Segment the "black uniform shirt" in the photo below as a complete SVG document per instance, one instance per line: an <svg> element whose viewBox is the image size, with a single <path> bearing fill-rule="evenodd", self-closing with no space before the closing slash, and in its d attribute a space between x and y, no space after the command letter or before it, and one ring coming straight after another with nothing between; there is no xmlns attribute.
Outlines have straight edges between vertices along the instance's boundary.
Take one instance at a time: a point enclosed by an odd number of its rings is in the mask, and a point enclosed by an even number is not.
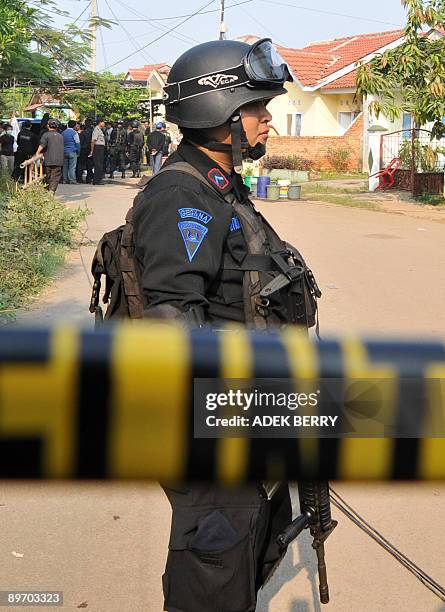
<svg viewBox="0 0 445 612"><path fill-rule="evenodd" d="M184 312L193 304L204 307L209 321L214 322L229 320L244 321L243 298L242 292L243 274L240 270L223 270L223 258L240 263L247 253L247 246L241 231L240 223L231 206L210 185L216 186L223 196L233 191L237 199L249 205L247 198L249 192L238 175L229 176L211 159L192 145L182 142L175 153L170 156L166 164L185 160L199 170L209 183L209 188L191 175L178 171L171 171L160 175L149 184L146 190L139 195L134 212L134 232L136 257L140 265L142 290L149 299L150 305L170 304Z"/></svg>
<svg viewBox="0 0 445 612"><path fill-rule="evenodd" d="M166 138L165 134L158 130L152 132L148 135L146 145L147 143L147 147L150 151L152 150L156 150L156 153L162 151L165 144Z"/></svg>
<svg viewBox="0 0 445 612"><path fill-rule="evenodd" d="M20 152L26 155L33 155L37 149L38 145L37 136L28 128L22 128L17 137L18 152Z"/></svg>

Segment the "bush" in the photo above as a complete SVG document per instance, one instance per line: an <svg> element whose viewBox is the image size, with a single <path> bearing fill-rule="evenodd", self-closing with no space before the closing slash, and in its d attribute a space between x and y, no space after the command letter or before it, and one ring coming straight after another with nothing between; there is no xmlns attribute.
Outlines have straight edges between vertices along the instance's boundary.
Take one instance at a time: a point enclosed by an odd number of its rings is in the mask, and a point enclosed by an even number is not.
<svg viewBox="0 0 445 612"><path fill-rule="evenodd" d="M349 167L349 159L351 154L350 150L346 149L335 149L329 148L326 157L330 164L334 169L338 173L346 172Z"/></svg>
<svg viewBox="0 0 445 612"><path fill-rule="evenodd" d="M85 209L71 209L60 203L53 195L48 193L40 184L24 190L2 192L0 199L0 318L3 311L12 311L22 305L28 296L37 294L52 276L63 261L67 249L74 245L75 235L81 223L86 217L89 211Z"/></svg>
<svg viewBox="0 0 445 612"><path fill-rule="evenodd" d="M308 159L293 155L285 156L274 155L265 157L262 162L262 167L266 169L282 169L291 170L310 171L313 165L312 161Z"/></svg>

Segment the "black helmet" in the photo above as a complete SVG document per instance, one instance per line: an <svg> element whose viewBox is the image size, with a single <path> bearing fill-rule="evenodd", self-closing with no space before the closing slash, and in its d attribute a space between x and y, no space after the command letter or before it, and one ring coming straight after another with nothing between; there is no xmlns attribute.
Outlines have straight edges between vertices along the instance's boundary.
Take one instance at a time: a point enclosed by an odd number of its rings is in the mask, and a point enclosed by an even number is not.
<svg viewBox="0 0 445 612"><path fill-rule="evenodd" d="M133 120L131 124L133 128L139 128L140 126L140 124L138 120Z"/></svg>
<svg viewBox="0 0 445 612"><path fill-rule="evenodd" d="M199 130L216 127L230 122L232 135L232 153L235 170L240 171L242 157L258 158L266 152L262 144L254 148L249 147L240 119L239 109L244 105L261 100L267 100L286 93L284 82L293 80L286 63L276 51L270 39L262 39L251 45L239 41L227 40L212 41L198 45L183 54L173 65L164 88L164 102L166 109L166 120L188 129ZM214 150L225 150L229 145L205 142L198 142Z"/></svg>
<svg viewBox="0 0 445 612"><path fill-rule="evenodd" d="M239 108L249 103L272 98L285 93L284 82L292 79L284 61L275 50L270 39L261 39L253 45L231 40L218 40L197 45L180 56L171 69L164 91L164 103L166 107L166 120L187 128L207 128L216 127L226 123Z"/></svg>

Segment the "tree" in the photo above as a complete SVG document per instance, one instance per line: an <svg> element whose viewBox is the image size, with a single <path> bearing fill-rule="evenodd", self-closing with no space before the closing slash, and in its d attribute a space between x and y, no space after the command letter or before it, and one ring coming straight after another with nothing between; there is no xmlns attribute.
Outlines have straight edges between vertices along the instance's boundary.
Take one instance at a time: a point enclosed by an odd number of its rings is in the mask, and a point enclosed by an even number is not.
<svg viewBox="0 0 445 612"><path fill-rule="evenodd" d="M141 95L141 89L125 89L118 81L123 79L124 75L114 75L108 72L99 75L95 75L97 85L96 92L92 91L75 91L62 94L63 100L71 105L78 116L83 119L89 116L92 117L95 115L114 120L128 117L140 119L144 113L140 107Z"/></svg>
<svg viewBox="0 0 445 612"><path fill-rule="evenodd" d="M370 103L370 110L378 117L381 113L393 120L403 112L411 113L415 124L422 125L433 122L432 138L445 135L445 126L443 122L445 115L445 38L428 35L433 29L445 33L445 0L401 0L407 11L407 22L404 30L405 38L402 44L375 57L370 62L359 67L357 81L357 95L371 95L377 98Z"/></svg>
<svg viewBox="0 0 445 612"><path fill-rule="evenodd" d="M62 29L54 27L47 10L67 17L67 12L59 10L53 0L40 0L40 7L29 7L23 0L0 0L0 79L35 80L58 86L63 79L71 77L85 71L86 64L90 56L90 46L91 36L88 29L82 28L74 23L69 23ZM110 27L113 22L102 19L96 19L99 26Z"/></svg>

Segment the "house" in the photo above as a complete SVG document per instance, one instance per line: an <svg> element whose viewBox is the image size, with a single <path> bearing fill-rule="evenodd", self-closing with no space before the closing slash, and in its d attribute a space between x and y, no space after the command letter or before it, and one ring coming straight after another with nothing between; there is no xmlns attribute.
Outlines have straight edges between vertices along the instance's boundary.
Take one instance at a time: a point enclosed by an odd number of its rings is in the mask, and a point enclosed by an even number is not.
<svg viewBox="0 0 445 612"><path fill-rule="evenodd" d="M313 160L316 167L325 168L331 165L327 155L329 150L338 151L344 149L349 151L349 168L357 170L361 169L366 158L366 130L371 120L363 112L363 101L356 96L357 62L368 62L376 54L399 45L403 40L403 30L398 29L385 32L355 35L312 43L300 49L277 46L278 50L289 65L295 82L286 84L288 95L277 98L270 103L269 108L273 116L273 124L280 136L269 138L268 149L269 154L296 154Z"/></svg>
<svg viewBox="0 0 445 612"><path fill-rule="evenodd" d="M364 101L356 96L357 64L367 62L377 55L404 42L404 30L396 30L350 36L312 43L300 49L277 46L278 50L289 65L295 82L286 84L288 95L274 99L269 106L273 116L273 124L280 136L270 138L268 144L268 154L296 154L314 161L316 167L327 168L332 165L328 154L329 150L349 150L349 168L355 170L368 169L370 131L388 133L412 128L412 116L408 113L403 113L393 121L382 115L377 119L368 109L373 97L368 96ZM425 35L436 38L445 36L445 32L433 29Z"/></svg>
<svg viewBox="0 0 445 612"><path fill-rule="evenodd" d="M49 93L38 92L33 94L29 103L26 107L23 108L23 113L30 114L32 118L41 119L46 112L55 114L65 121L75 118L75 114L70 105L62 102Z"/></svg>
<svg viewBox="0 0 445 612"><path fill-rule="evenodd" d="M123 87L140 87L147 88L148 92L148 96L145 101L148 113L152 121L159 119L163 119L165 115L165 108L162 103L163 97L163 89L170 71L170 66L164 62L157 64L149 64L145 65L140 68L129 68L125 76L123 83Z"/></svg>

